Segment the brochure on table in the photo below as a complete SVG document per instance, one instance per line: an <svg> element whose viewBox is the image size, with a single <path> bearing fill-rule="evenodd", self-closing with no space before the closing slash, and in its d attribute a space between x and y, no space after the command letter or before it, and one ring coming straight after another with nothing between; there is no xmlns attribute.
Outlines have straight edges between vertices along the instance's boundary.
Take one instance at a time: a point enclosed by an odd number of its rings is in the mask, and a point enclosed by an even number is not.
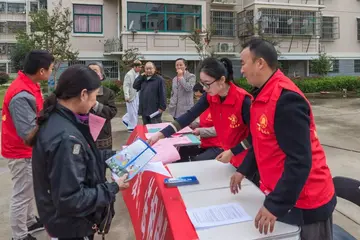
<svg viewBox="0 0 360 240"><path fill-rule="evenodd" d="M107 160L106 159L106 164L109 166L113 173L120 177L128 172L128 180L130 180L140 172L156 154L156 151L146 143L146 142L139 138L131 144Z"/></svg>

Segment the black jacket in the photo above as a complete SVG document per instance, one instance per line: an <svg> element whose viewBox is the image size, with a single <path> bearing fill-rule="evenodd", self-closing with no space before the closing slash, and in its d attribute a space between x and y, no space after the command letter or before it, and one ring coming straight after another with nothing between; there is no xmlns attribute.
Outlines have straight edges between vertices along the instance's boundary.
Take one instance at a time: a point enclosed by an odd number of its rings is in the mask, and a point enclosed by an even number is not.
<svg viewBox="0 0 360 240"><path fill-rule="evenodd" d="M164 111L166 110L166 94L165 83L164 79L160 76L155 74L147 81L147 76L143 75L138 76L134 81L133 88L140 92L139 101L139 110L138 114L144 116L149 116L153 113L160 109Z"/></svg>
<svg viewBox="0 0 360 240"><path fill-rule="evenodd" d="M115 104L115 93L110 89L106 87L102 86L99 91L98 95L97 96L97 101L99 102L99 106L94 110L91 112L97 115L106 119L106 121L100 133L96 142L97 147L100 149L112 149L112 136L111 119L115 117L117 113L117 108Z"/></svg>
<svg viewBox="0 0 360 240"><path fill-rule="evenodd" d="M94 234L93 224L99 224L108 206L115 201L115 196L119 189L116 183L106 183L104 172L105 165L104 161L111 156L115 152L107 150L98 151L89 131L88 126L80 123L72 112L58 104L55 109L51 114L47 122L40 126L38 136L35 144L33 148L33 174L35 198L40 218L51 236L61 238L73 238L88 236Z"/></svg>

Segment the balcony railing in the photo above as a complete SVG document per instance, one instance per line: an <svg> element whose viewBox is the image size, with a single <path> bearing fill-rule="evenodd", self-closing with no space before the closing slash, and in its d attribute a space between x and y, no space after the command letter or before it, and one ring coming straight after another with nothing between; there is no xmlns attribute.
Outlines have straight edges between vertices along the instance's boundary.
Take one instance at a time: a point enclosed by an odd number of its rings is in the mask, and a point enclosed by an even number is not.
<svg viewBox="0 0 360 240"><path fill-rule="evenodd" d="M267 35L290 36L320 36L321 28L321 17L320 12L308 11L280 9L259 9L257 16L253 16L253 12L247 11L243 11L238 15L239 25L239 36L246 36L251 35L258 31L259 34L263 35Z"/></svg>
<svg viewBox="0 0 360 240"><path fill-rule="evenodd" d="M296 4L313 5L324 5L324 0L287 0L271 0L273 1L265 0L244 0L244 6L255 3L269 3L292 4Z"/></svg>
<svg viewBox="0 0 360 240"><path fill-rule="evenodd" d="M216 4L221 4L225 5L227 4L232 5L236 5L236 0L212 0L211 3Z"/></svg>
<svg viewBox="0 0 360 240"><path fill-rule="evenodd" d="M105 43L104 44L104 51L105 53L109 53L122 52L123 48L121 37L119 38L121 39L117 38L107 39Z"/></svg>

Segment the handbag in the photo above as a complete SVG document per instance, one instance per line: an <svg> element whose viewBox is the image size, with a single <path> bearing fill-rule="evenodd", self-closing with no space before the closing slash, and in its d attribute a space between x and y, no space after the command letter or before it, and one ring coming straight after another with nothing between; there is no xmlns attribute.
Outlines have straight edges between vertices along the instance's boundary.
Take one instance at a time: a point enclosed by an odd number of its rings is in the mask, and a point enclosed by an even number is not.
<svg viewBox="0 0 360 240"><path fill-rule="evenodd" d="M111 226L112 220L115 214L114 206L114 202L112 203L110 203L105 209L102 215L102 217L100 223L94 225L93 229L96 230L99 235L102 235L102 240L105 240L105 235L108 234L109 231Z"/></svg>

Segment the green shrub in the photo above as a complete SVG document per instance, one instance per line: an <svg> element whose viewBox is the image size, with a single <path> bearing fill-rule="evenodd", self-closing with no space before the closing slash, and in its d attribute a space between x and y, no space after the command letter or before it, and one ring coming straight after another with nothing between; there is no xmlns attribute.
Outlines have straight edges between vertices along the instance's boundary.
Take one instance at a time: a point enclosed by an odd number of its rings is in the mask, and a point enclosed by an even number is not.
<svg viewBox="0 0 360 240"><path fill-rule="evenodd" d="M8 74L4 72L0 72L0 85L2 85L6 83L10 80L10 78L9 74Z"/></svg>
<svg viewBox="0 0 360 240"><path fill-rule="evenodd" d="M314 93L324 91L342 91L342 89L346 89L349 91L355 91L360 88L360 77L354 76L336 76L334 77L326 77L306 78L298 80L293 80L296 85L305 93ZM236 83L241 87L250 92L252 88L247 82L245 78L236 79Z"/></svg>

